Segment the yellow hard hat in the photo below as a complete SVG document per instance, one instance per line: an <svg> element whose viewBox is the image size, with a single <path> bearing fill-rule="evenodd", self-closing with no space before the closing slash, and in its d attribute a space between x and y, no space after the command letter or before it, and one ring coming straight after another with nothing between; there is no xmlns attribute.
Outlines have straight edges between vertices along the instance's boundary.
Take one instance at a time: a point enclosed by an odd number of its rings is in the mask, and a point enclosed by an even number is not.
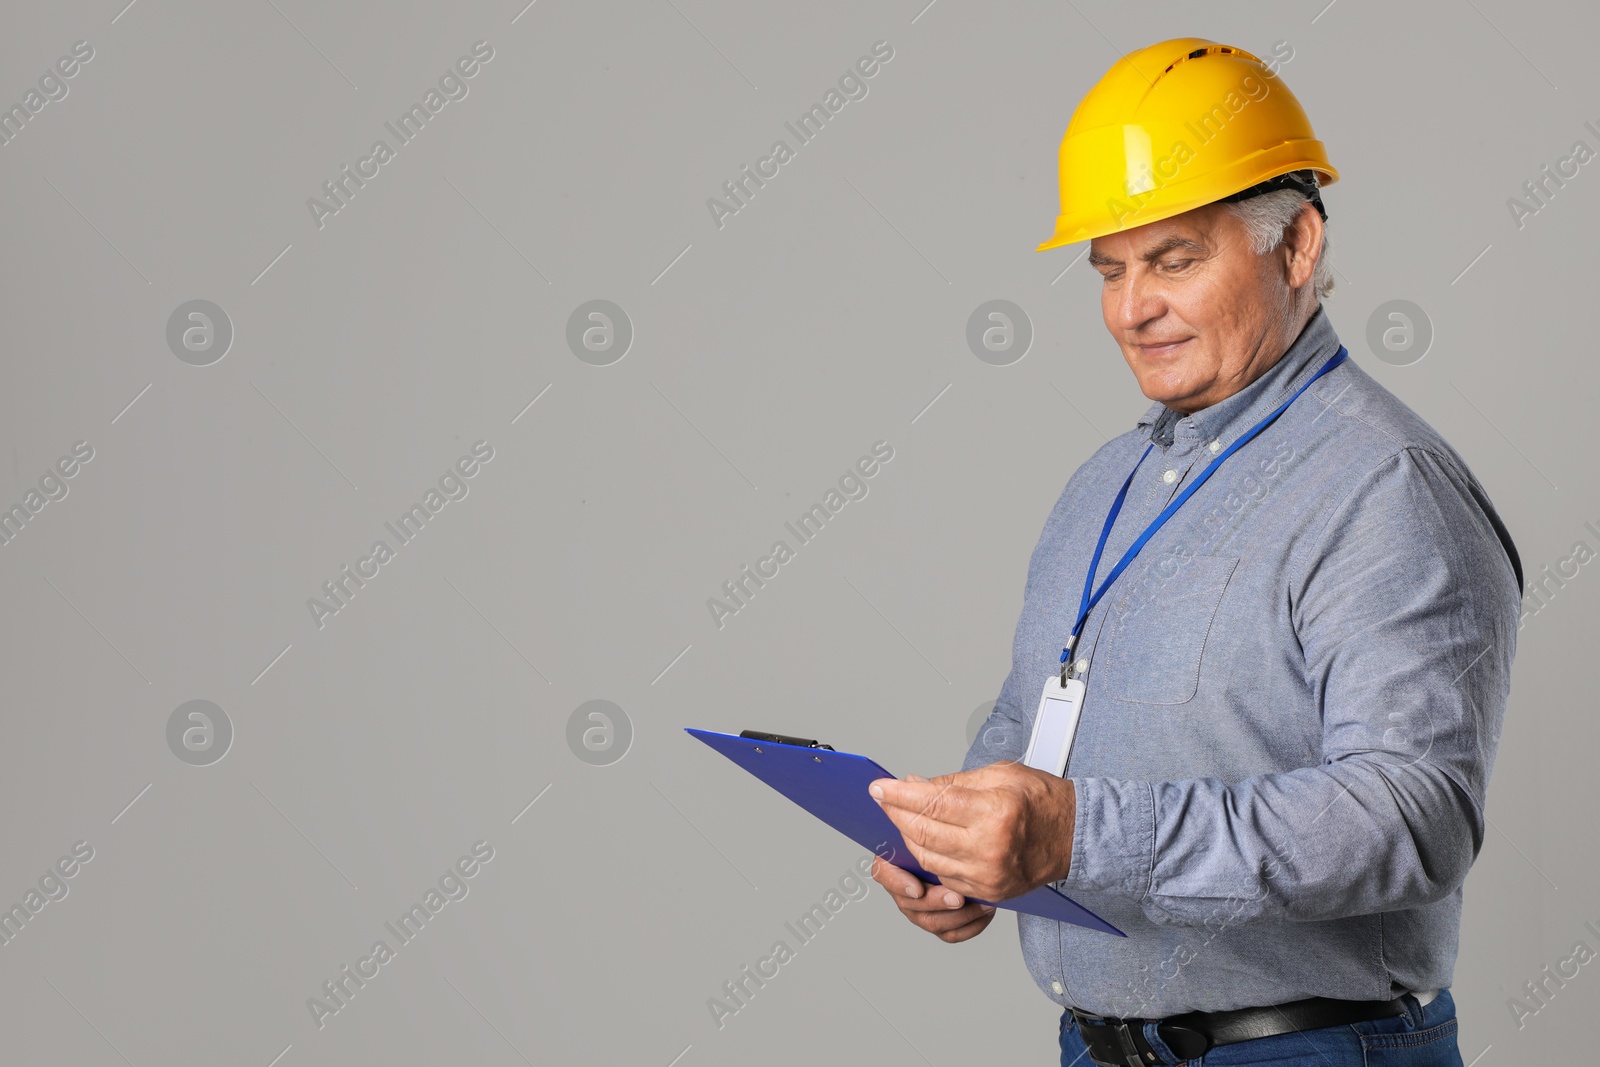
<svg viewBox="0 0 1600 1067"><path fill-rule="evenodd" d="M1213 202L1232 198L1265 182L1308 188L1293 172L1314 171L1316 178L1307 191L1321 211L1314 184L1327 185L1339 179L1299 102L1277 75L1255 56L1239 48L1199 38L1178 38L1144 48L1119 59L1076 107L1060 147L1061 211L1052 237L1037 248L1041 251L1156 222Z"/></svg>

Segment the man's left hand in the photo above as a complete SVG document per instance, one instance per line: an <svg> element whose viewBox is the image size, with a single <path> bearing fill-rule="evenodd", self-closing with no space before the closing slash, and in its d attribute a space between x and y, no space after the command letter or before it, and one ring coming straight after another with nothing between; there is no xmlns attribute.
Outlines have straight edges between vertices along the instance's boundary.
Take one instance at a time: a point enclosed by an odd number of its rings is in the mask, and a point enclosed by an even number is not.
<svg viewBox="0 0 1600 1067"><path fill-rule="evenodd" d="M1066 877L1070 866L1076 810L1073 782L1008 760L972 770L925 779L914 775L903 781L890 778L873 780L868 790L901 832L914 859L954 892L996 903Z"/></svg>

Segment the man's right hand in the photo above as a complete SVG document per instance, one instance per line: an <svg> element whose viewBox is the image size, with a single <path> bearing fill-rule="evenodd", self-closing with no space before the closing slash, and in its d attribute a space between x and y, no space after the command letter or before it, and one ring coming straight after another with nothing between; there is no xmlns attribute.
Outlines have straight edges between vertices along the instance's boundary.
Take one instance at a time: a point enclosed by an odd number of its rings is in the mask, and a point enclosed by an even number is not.
<svg viewBox="0 0 1600 1067"><path fill-rule="evenodd" d="M973 902L942 886L926 883L916 876L883 860L880 856L874 858L872 878L890 894L899 910L915 925L949 943L961 942L976 936L986 928L993 919L995 911L993 907Z"/></svg>

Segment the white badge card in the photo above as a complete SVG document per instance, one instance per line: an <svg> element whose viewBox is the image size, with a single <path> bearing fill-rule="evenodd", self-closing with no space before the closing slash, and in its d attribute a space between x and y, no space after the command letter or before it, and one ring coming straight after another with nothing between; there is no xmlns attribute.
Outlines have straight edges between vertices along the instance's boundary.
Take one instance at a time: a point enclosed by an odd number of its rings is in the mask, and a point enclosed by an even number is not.
<svg viewBox="0 0 1600 1067"><path fill-rule="evenodd" d="M1045 685L1024 760L1024 765L1058 776L1064 775L1078 722L1086 686L1080 678L1068 678L1063 686L1058 675L1052 675Z"/></svg>

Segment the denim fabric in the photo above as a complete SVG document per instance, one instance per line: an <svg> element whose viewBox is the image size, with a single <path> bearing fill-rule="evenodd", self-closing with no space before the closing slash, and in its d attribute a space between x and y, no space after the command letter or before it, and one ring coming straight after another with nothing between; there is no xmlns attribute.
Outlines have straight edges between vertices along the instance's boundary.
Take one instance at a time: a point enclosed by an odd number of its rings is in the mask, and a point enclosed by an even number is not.
<svg viewBox="0 0 1600 1067"><path fill-rule="evenodd" d="M1426 1005L1419 1005L1415 996L1405 995L1406 1013L1400 1016L1272 1036L1216 1047L1198 1059L1180 1060L1154 1035L1154 1024L1147 1025L1146 1033L1162 1057L1157 1064L1190 1067L1413 1067L1463 1067L1457 1043L1458 1024L1453 1000L1447 988ZM1061 1067L1094 1067L1073 1016L1064 1010L1060 1025Z"/></svg>
<svg viewBox="0 0 1600 1067"><path fill-rule="evenodd" d="M1314 996L1373 1001L1451 985L1464 880L1484 841L1484 797L1501 730L1518 625L1522 575L1510 537L1467 465L1433 429L1358 366L1354 352L1218 470L1147 545L1090 615L1077 654L1088 661L1087 694L1067 770L1079 800L1069 876L1056 886L1129 934L1126 939L1029 915L1017 917L1025 961L1040 990L1057 1003L1108 1016L1144 1017L1275 1004ZM1156 514L1219 452L1304 383L1340 346L1320 308L1280 362L1237 394L1185 418L1156 403L1132 429L1105 444L1071 478L1049 516L1029 565L1011 666L994 711L965 757L964 769L1023 756L1043 685L1053 673L1078 608L1085 572L1111 502L1148 443L1156 446L1139 469L1101 560L1102 577Z"/></svg>

